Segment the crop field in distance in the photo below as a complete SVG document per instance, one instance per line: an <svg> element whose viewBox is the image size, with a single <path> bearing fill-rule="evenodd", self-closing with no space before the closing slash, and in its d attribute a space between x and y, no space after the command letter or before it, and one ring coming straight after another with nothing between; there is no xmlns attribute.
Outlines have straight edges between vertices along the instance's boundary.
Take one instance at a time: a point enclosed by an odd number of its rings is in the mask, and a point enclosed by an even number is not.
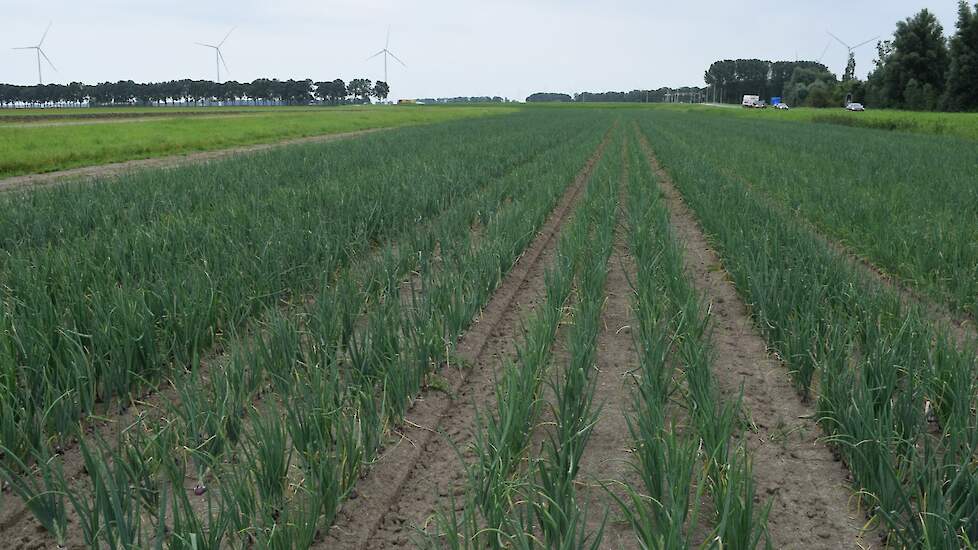
<svg viewBox="0 0 978 550"><path fill-rule="evenodd" d="M335 134L343 139L296 143L45 186L0 189L0 539L4 548L338 549L359 548L543 549L975 548L978 544L978 223L975 115L872 113L853 124L844 112L590 105L285 109L237 108L200 114L105 110L92 118L0 113L0 180L81 167Z"/></svg>
<svg viewBox="0 0 978 550"><path fill-rule="evenodd" d="M116 162L216 150L291 139L445 121L465 117L483 116L507 112L507 107L452 106L392 108L360 106L322 108L294 107L224 107L199 109L161 108L116 108L47 110L41 109L0 110L0 178Z"/></svg>

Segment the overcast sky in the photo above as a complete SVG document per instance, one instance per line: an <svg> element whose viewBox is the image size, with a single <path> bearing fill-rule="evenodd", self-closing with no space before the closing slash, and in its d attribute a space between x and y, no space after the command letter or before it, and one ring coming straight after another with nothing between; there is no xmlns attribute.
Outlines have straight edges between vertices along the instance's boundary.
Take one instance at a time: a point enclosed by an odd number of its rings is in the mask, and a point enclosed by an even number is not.
<svg viewBox="0 0 978 550"><path fill-rule="evenodd" d="M466 0L286 0L268 1L246 0L0 0L0 82L36 84L37 70L33 53L9 48L36 44L49 21L54 22L43 47L59 71L45 67L45 82L154 81L184 78L215 78L214 54L193 42L218 43L231 27L238 27L222 49L231 72L227 79L250 81L258 77L332 79L383 78L382 59L364 60L383 47L388 24L392 26L391 48L408 66L391 65L389 77L393 98L492 95L521 99L533 91L599 91L703 84L702 75L712 61L723 58L818 59L829 42L828 29L852 44L880 35L889 37L898 21L926 6L937 14L949 35L956 20L956 0L827 0L795 2L762 2L655 0L497 0L493 2ZM846 63L846 49L833 42L822 60L838 74ZM858 73L865 76L876 54L870 44L857 51Z"/></svg>

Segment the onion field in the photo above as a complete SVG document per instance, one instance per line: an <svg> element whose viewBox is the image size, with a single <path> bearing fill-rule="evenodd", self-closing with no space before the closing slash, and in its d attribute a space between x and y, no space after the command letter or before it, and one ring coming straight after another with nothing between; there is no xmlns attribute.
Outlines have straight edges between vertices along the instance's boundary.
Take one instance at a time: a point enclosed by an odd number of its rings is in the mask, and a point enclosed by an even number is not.
<svg viewBox="0 0 978 550"><path fill-rule="evenodd" d="M11 548L645 548L973 548L978 542L978 385L975 355L976 272L974 143L954 138L663 109L582 108L534 109L387 130L331 143L293 145L218 161L0 194L0 532Z"/></svg>

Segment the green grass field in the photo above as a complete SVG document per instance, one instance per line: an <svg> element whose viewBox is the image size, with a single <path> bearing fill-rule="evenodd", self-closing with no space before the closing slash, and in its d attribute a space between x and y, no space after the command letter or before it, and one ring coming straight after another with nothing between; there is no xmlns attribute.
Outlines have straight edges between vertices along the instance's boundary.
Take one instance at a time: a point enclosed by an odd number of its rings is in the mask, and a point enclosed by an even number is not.
<svg viewBox="0 0 978 550"><path fill-rule="evenodd" d="M754 119L811 122L874 129L961 137L978 141L978 113L919 112L892 110L876 110L870 109L864 112L848 112L841 108L833 109L795 108L788 111L782 111L774 109L762 109L724 108L686 105L681 108L688 110L697 110L708 109L715 112L735 116Z"/></svg>
<svg viewBox="0 0 978 550"><path fill-rule="evenodd" d="M296 138L371 129L441 122L456 119L512 112L509 108L491 107L423 107L401 108L376 106L351 108L311 108L253 109L242 116L190 116L132 121L124 119L88 124L0 124L0 178L24 174L49 172L77 167L219 149Z"/></svg>
<svg viewBox="0 0 978 550"><path fill-rule="evenodd" d="M318 111L328 108L334 110L359 110L372 108L371 106L355 105L332 107L326 107L302 105L296 106L194 106L172 106L168 107L148 106L113 107L67 108L34 108L0 109L0 124L6 119L34 117L39 119L50 118L79 118L106 117L116 115L157 115L164 116L168 114L213 114L247 112L254 113L312 111Z"/></svg>
<svg viewBox="0 0 978 550"><path fill-rule="evenodd" d="M695 112L708 111L716 115L752 119L807 122L892 131L952 136L978 140L978 113L921 112L871 109L860 113L848 112L841 108L793 108L788 111L769 109L745 109L736 105L718 106L699 104L625 103L535 103L532 108L560 108L643 109L663 110L682 112Z"/></svg>

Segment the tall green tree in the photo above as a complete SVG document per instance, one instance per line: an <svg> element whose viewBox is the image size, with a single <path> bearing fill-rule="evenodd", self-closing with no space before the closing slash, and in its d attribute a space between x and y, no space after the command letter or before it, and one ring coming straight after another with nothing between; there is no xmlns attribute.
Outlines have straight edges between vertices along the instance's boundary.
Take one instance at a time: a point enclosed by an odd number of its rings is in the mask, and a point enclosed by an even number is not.
<svg viewBox="0 0 978 550"><path fill-rule="evenodd" d="M962 0L959 3L959 14L956 34L951 38L949 51L950 61L947 83L943 106L946 110L978 110L978 4L972 9L966 1Z"/></svg>
<svg viewBox="0 0 978 550"><path fill-rule="evenodd" d="M787 103L798 106L827 107L833 103L832 90L836 84L836 76L829 71L813 67L799 67L794 70L790 79L785 85L784 94L784 99Z"/></svg>
<svg viewBox="0 0 978 550"><path fill-rule="evenodd" d="M372 93L373 96L382 101L386 99L389 95L390 90L389 86L386 82L382 81L377 81L374 85Z"/></svg>
<svg viewBox="0 0 978 550"><path fill-rule="evenodd" d="M883 62L881 76L882 94L887 106L921 109L935 109L945 86L949 65L949 56L946 40L943 34L943 28L934 14L927 9L923 9L914 16L898 23L891 45L892 50Z"/></svg>
<svg viewBox="0 0 978 550"><path fill-rule="evenodd" d="M843 77L842 82L848 82L856 79L855 75L856 65L855 57L852 51L850 51L846 68Z"/></svg>
<svg viewBox="0 0 978 550"><path fill-rule="evenodd" d="M347 88L348 92L352 95L360 98L363 103L368 103L372 90L372 82L368 79L359 78L357 79L353 79L349 84Z"/></svg>

